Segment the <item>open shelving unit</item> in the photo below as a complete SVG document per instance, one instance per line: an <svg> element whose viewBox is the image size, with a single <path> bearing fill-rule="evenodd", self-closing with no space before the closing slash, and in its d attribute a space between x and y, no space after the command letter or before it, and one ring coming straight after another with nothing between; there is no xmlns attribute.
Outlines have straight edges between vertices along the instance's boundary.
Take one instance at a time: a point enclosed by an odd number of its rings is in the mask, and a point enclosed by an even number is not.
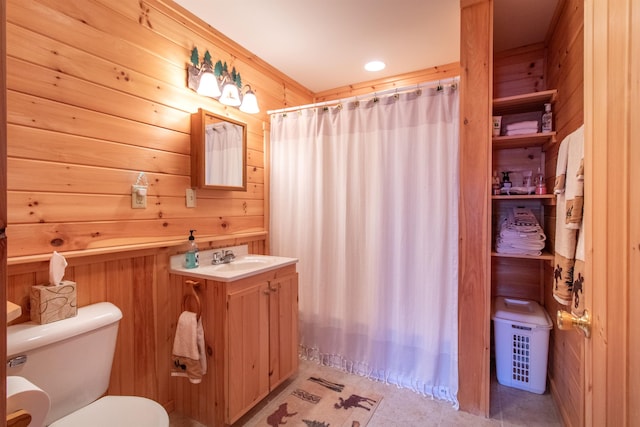
<svg viewBox="0 0 640 427"><path fill-rule="evenodd" d="M543 289L533 293L532 289L542 287L544 270L543 263L554 261L548 244L540 256L498 253L492 248L492 287L502 296L523 297L522 291L542 301ZM544 171L545 152L556 143L556 131L512 136L492 136L493 169L498 171L523 169L523 162L528 162L540 167ZM514 114L543 112L545 103L556 103L557 90L547 90L538 92L502 98L493 99L493 115L508 116ZM502 210L521 205L530 207L538 217L540 225L544 227L544 208L555 205L555 194L506 195L491 195L494 222L492 234L495 238L497 220Z"/></svg>

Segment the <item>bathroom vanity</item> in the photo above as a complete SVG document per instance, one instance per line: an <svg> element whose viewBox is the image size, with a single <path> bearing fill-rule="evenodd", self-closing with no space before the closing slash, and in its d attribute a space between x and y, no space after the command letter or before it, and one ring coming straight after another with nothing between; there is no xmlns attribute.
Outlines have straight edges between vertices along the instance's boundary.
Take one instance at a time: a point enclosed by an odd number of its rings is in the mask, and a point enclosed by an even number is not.
<svg viewBox="0 0 640 427"><path fill-rule="evenodd" d="M211 265L210 254L202 253L200 267L189 270L172 262L171 271L171 288L178 291L174 300L181 304L180 309L201 312L208 356L208 371L201 384L193 385L183 378L177 378L176 410L207 425L231 425L261 400L272 390L297 371L298 365L298 274L296 270L297 259L256 255L239 255L229 264ZM199 307L195 298L184 297L192 292L192 285L199 298Z"/></svg>

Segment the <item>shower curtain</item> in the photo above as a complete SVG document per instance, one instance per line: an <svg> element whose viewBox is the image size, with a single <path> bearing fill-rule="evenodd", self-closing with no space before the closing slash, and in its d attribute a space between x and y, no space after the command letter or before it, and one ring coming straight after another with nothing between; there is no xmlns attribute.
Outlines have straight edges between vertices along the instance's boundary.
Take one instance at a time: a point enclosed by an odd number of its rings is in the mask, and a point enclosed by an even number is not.
<svg viewBox="0 0 640 427"><path fill-rule="evenodd" d="M273 255L298 257L301 356L344 370L411 389L424 394L449 401L457 408L458 372L457 318L459 97L456 84L452 84L326 107L274 114L271 119L270 240Z"/></svg>

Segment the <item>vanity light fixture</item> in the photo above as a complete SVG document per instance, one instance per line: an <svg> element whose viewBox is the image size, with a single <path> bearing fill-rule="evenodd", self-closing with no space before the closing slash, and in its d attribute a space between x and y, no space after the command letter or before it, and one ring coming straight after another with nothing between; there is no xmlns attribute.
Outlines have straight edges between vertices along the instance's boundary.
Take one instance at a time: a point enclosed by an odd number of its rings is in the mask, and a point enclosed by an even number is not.
<svg viewBox="0 0 640 427"><path fill-rule="evenodd" d="M213 65L210 53L206 51L201 64L197 48L198 47L194 47L191 53L191 63L188 67L188 77L187 86L201 95L207 96L216 99L223 104L229 106L238 107L241 111L252 114L259 113L259 109L256 95L249 85L244 86L249 89L243 95L241 88L243 88L240 73L236 71L235 66L229 73L227 63L223 63L219 60Z"/></svg>
<svg viewBox="0 0 640 427"><path fill-rule="evenodd" d="M242 103L239 108L243 112L251 114L255 114L259 112L259 108L256 96L249 85L245 85L245 88L249 88L246 91L243 96Z"/></svg>

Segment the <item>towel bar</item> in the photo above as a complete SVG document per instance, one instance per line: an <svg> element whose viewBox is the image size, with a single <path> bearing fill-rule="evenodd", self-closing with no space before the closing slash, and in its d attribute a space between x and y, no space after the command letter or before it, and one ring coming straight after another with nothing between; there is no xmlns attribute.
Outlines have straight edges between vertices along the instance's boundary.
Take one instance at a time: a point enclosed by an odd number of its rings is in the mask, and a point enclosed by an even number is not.
<svg viewBox="0 0 640 427"><path fill-rule="evenodd" d="M186 312L187 302L190 297L194 297L196 304L196 311L197 319L199 320L201 316L202 310L201 302L197 292L196 287L200 286L199 282L191 280L186 280L185 283L187 285L191 288L191 292L184 295L182 303L182 310Z"/></svg>

